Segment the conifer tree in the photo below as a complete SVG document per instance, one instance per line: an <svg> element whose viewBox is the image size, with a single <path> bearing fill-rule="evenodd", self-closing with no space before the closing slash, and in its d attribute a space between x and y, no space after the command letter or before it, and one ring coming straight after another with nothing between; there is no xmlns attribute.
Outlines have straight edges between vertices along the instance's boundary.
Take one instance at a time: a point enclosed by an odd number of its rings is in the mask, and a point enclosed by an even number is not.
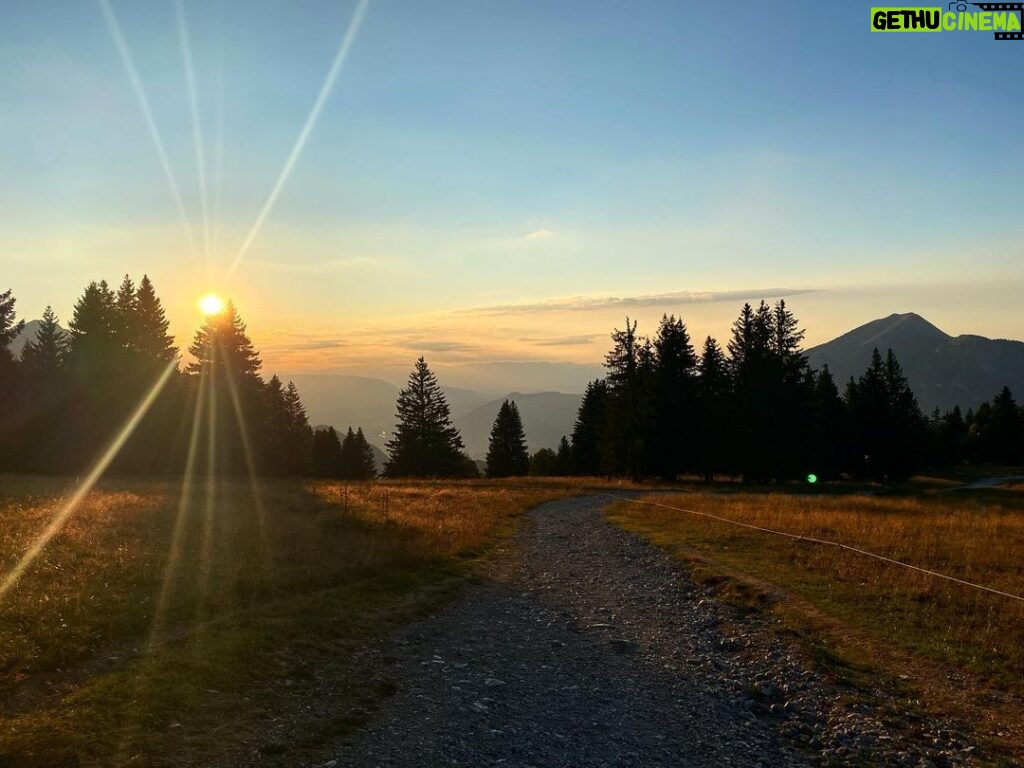
<svg viewBox="0 0 1024 768"><path fill-rule="evenodd" d="M811 446L810 455L813 459L812 472L822 479L833 479L838 477L848 463L848 419L845 404L840 395L829 367L825 365L815 376L812 400Z"/></svg>
<svg viewBox="0 0 1024 768"><path fill-rule="evenodd" d="M135 353L138 345L138 331L136 326L137 316L137 299L135 286L129 275L125 274L123 279L114 297L114 309L113 332L119 349Z"/></svg>
<svg viewBox="0 0 1024 768"><path fill-rule="evenodd" d="M376 461L373 450L366 438L362 428L358 427L355 438L359 459L358 468L358 475L359 479L367 480L375 478L377 474L377 470Z"/></svg>
<svg viewBox="0 0 1024 768"><path fill-rule="evenodd" d="M598 379L589 383L583 395L571 436L574 472L581 475L598 475L601 471L600 439L604 429L606 407L607 387L604 380Z"/></svg>
<svg viewBox="0 0 1024 768"><path fill-rule="evenodd" d="M60 328L58 319L51 306L46 306L34 338L27 341L21 352L21 361L25 367L26 374L32 378L36 385L43 385L48 379L55 378L67 352L68 342L67 334Z"/></svg>
<svg viewBox="0 0 1024 768"><path fill-rule="evenodd" d="M567 437L563 435L560 440L555 460L555 469L557 474L561 476L568 476L575 473L573 458L573 453Z"/></svg>
<svg viewBox="0 0 1024 768"><path fill-rule="evenodd" d="M396 417L398 421L393 437L388 443L389 458L385 472L390 477L413 476L429 476L446 477L462 475L467 471L466 458L463 454L463 441L457 429L452 425L447 400L436 378L421 356L409 377L407 387L401 390L396 405Z"/></svg>
<svg viewBox="0 0 1024 768"><path fill-rule="evenodd" d="M486 460L486 473L488 477L525 476L529 470L529 461L524 430L520 414L515 402L506 399L501 406L493 423Z"/></svg>
<svg viewBox="0 0 1024 768"><path fill-rule="evenodd" d="M638 480L644 468L644 448L647 384L646 375L649 370L649 356L645 350L645 341L636 335L637 323L627 317L624 330L615 329L612 334L613 347L605 359L607 390L605 418L600 442L601 469L608 474L625 473Z"/></svg>
<svg viewBox="0 0 1024 768"><path fill-rule="evenodd" d="M208 390L212 395L211 415L206 427L214 430L214 439L201 441L199 445L214 446L216 454L206 457L206 466L215 466L222 472L237 474L246 472L251 462L260 462L260 456L246 455L247 451L260 452L254 432L268 414L268 396L259 374L261 361L246 332L246 327L233 304L229 302L221 314L208 316L195 335L189 351L194 359L185 368L193 377L193 389L197 388L198 379L205 376ZM281 428L287 436L287 422L285 418L282 426L271 426L267 432L276 434ZM283 394L271 396L269 400L283 406ZM271 462L278 460L277 452L271 452Z"/></svg>
<svg viewBox="0 0 1024 768"><path fill-rule="evenodd" d="M70 335L68 353L68 361L74 375L88 386L102 386L112 376L119 361L117 353L115 297L104 280L89 284L75 305L72 318L69 323Z"/></svg>
<svg viewBox="0 0 1024 768"><path fill-rule="evenodd" d="M9 349L10 345L24 328L24 321L16 321L15 305L16 301L12 294L12 290L8 290L0 294L0 364L13 362L13 356Z"/></svg>
<svg viewBox="0 0 1024 768"><path fill-rule="evenodd" d="M372 449L365 437L361 427L354 432L350 426L342 444L342 478L354 480L367 480L376 477L376 464Z"/></svg>
<svg viewBox="0 0 1024 768"><path fill-rule="evenodd" d="M695 381L696 357L687 329L681 318L663 315L654 343L655 359L654 382L654 414L651 447L654 471L663 479L670 480L694 465L695 446L692 431L695 414Z"/></svg>
<svg viewBox="0 0 1024 768"><path fill-rule="evenodd" d="M1010 389L1005 385L992 401L984 435L985 449L985 458L994 463L1006 465L1013 465L1020 462L1024 451L1022 423L1021 415Z"/></svg>
<svg viewBox="0 0 1024 768"><path fill-rule="evenodd" d="M15 306L16 302L10 289L0 294L0 471L12 469L15 456L14 443L15 420L14 415L18 406L16 395L18 390L17 366L13 355L8 348L11 343L24 329L24 322L16 320Z"/></svg>
<svg viewBox="0 0 1024 768"><path fill-rule="evenodd" d="M530 456L529 465L529 474L533 476L552 476L559 474L558 467L558 458L555 452L549 448L542 448Z"/></svg>
<svg viewBox="0 0 1024 768"><path fill-rule="evenodd" d="M284 409L286 414L288 459L286 465L288 475L307 475L310 470L312 443L312 432L304 405L303 406L297 387L290 380L283 394Z"/></svg>
<svg viewBox="0 0 1024 768"><path fill-rule="evenodd" d="M695 426L699 448L697 455L697 467L706 482L712 482L714 475L728 470L727 455L733 432L731 417L731 383L728 361L715 339L708 336L704 343L698 367L699 375L696 383L697 389L698 411Z"/></svg>
<svg viewBox="0 0 1024 768"><path fill-rule="evenodd" d="M332 427L320 427L313 432L312 445L312 473L314 477L323 479L343 477L342 470L342 447L336 430Z"/></svg>
<svg viewBox="0 0 1024 768"><path fill-rule="evenodd" d="M169 324L160 300L148 275L144 275L138 286L135 297L135 313L134 326L136 330L134 342L136 348L144 359L158 365L169 363L179 354L172 337L168 332Z"/></svg>

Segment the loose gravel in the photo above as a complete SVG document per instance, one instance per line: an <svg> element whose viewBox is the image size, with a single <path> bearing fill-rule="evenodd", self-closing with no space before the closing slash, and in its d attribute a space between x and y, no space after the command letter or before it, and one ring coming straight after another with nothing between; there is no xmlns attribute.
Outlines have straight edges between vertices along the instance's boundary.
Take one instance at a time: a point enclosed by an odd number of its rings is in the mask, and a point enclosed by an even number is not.
<svg viewBox="0 0 1024 768"><path fill-rule="evenodd" d="M321 766L710 766L787 766L863 764L905 766L971 766L973 747L955 726L918 717L914 729L890 730L877 707L819 670L761 616L746 614L715 599L712 589L696 585L671 557L637 537L606 522L600 513L608 498L593 496L547 503L535 509L504 551L486 561L484 578L439 612L400 631L388 647L375 651L399 689L365 730L336 748L336 755Z"/></svg>

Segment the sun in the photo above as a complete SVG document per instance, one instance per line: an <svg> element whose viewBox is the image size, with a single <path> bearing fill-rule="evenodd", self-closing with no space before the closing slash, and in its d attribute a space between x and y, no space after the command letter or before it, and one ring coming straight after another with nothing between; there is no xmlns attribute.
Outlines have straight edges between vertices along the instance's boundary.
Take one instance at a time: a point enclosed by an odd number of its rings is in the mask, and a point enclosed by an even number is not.
<svg viewBox="0 0 1024 768"><path fill-rule="evenodd" d="M204 316L209 316L221 314L225 308L225 301L218 295L214 293L207 293L199 299L197 303L200 310Z"/></svg>

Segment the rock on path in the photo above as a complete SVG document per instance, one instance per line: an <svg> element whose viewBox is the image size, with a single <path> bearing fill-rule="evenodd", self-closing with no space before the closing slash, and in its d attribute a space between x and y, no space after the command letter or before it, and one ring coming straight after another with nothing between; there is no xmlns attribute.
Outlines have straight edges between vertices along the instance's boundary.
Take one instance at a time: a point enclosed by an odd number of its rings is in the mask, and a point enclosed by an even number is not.
<svg viewBox="0 0 1024 768"><path fill-rule="evenodd" d="M548 503L533 510L507 549L486 564L486 580L434 615L402 630L385 653L398 660L390 671L400 689L366 730L340 746L329 765L350 766L792 766L855 761L908 766L970 764L970 749L954 730L924 727L915 744L902 744L865 704L855 704L754 617L743 617L713 599L664 553L604 521L600 511L607 497L585 497Z"/></svg>

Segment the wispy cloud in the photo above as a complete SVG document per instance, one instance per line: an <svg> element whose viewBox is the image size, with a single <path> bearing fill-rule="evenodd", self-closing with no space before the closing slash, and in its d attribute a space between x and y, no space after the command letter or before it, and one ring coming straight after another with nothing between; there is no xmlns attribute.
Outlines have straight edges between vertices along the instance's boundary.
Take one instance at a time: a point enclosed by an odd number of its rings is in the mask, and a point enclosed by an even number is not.
<svg viewBox="0 0 1024 768"><path fill-rule="evenodd" d="M562 336L542 338L532 337L520 337L519 341L535 346L548 347L575 346L590 344L597 336L592 334L588 335Z"/></svg>
<svg viewBox="0 0 1024 768"><path fill-rule="evenodd" d="M603 296L576 296L516 304L496 305L459 310L460 313L497 315L508 314L577 311L593 311L624 308L658 306L681 304L701 304L726 301L746 301L786 297L813 292L817 289L793 289L772 288L764 289L709 292L681 291L625 297Z"/></svg>
<svg viewBox="0 0 1024 768"><path fill-rule="evenodd" d="M532 241L548 239L555 236L555 234L551 229L543 228L525 235L522 239L526 241Z"/></svg>

